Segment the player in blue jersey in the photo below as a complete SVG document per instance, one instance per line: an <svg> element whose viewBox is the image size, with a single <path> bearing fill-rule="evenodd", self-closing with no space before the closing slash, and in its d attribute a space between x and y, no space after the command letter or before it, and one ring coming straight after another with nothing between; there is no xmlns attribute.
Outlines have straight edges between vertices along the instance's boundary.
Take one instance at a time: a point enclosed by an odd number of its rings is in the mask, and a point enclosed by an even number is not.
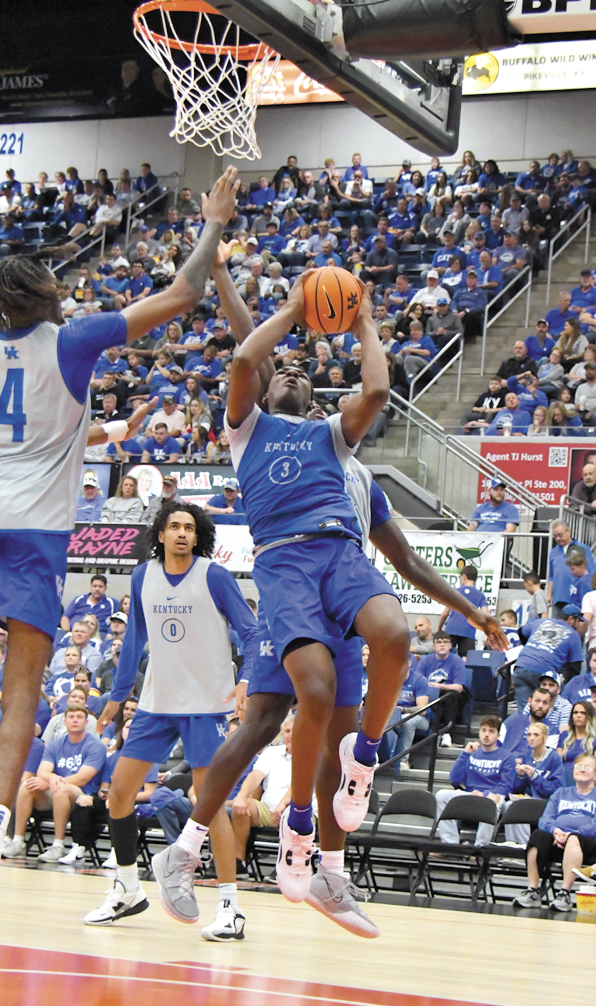
<svg viewBox="0 0 596 1006"><path fill-rule="evenodd" d="M194 308L200 299L223 229L232 213L237 186L232 167L216 183L203 209L207 222L196 248L169 288L116 313L86 316L64 326L56 278L37 258L11 256L0 260L0 454L4 463L0 491L0 612L8 618L10 638L3 679L3 717L0 727L0 848L32 737L42 675L57 625L66 570L66 551L74 520L77 489L89 424L89 382L97 358L104 349L142 337L154 327Z"/></svg>
<svg viewBox="0 0 596 1006"><path fill-rule="evenodd" d="M215 527L211 518L195 505L173 501L163 504L151 529L152 559L132 571L130 618L111 692L99 728L109 722L131 690L147 641L150 655L138 708L112 779L110 794L110 830L118 867L117 879L104 904L84 917L86 925L109 925L118 919L144 911L149 905L138 879L137 856L138 828L134 808L136 794L152 762L163 763L179 738L183 741L185 756L192 769L195 792L199 792L209 761L226 736L226 714L235 707L230 698L235 688L228 623L232 625L242 640L247 668L251 665L258 626L231 573L211 559L215 540ZM202 931L205 939L218 941L244 938L244 919L237 902L234 838L229 818L222 807L212 826L212 843L220 889L220 899L215 922ZM187 845L192 853L196 827L182 833L181 841L166 852L153 858L153 869L160 888L161 901L169 913L180 919L180 898L192 883L196 862L186 853ZM200 914L195 900L191 908L182 921L196 923ZM170 881L174 866L187 867L178 872L175 885Z"/></svg>

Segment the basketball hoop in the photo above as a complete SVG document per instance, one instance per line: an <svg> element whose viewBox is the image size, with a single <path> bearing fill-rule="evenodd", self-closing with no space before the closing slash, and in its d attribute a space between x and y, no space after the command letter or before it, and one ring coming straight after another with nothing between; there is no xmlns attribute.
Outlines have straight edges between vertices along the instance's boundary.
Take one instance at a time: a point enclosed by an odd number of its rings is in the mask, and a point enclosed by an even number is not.
<svg viewBox="0 0 596 1006"><path fill-rule="evenodd" d="M170 81L176 102L176 120L171 135L180 143L191 141L200 147L210 145L218 156L227 155L250 160L261 157L255 134L255 121L259 98L275 72L280 56L262 43L242 44L239 27L201 0L150 0L136 10L133 17L136 38L165 73ZM180 38L181 24L176 29L174 15L197 14L194 31L188 32L188 19L183 19L187 38Z"/></svg>

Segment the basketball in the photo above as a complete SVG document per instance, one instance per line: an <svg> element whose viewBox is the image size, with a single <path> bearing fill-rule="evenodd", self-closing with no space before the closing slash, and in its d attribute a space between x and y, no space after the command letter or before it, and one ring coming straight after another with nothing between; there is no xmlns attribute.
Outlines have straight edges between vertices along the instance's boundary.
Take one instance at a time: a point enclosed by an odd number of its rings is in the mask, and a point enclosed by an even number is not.
<svg viewBox="0 0 596 1006"><path fill-rule="evenodd" d="M325 266L310 273L304 283L304 310L306 323L309 328L325 334L337 334L349 331L353 325L358 314L362 296L361 288L356 278L348 271L340 267Z"/></svg>

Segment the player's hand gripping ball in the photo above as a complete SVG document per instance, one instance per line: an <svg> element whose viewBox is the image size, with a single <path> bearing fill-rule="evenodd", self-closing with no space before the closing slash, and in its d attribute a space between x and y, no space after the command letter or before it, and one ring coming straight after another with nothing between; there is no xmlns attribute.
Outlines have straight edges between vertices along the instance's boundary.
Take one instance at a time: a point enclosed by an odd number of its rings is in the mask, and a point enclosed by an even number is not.
<svg viewBox="0 0 596 1006"><path fill-rule="evenodd" d="M315 331L327 334L337 334L349 331L356 321L362 298L361 286L353 274L342 268L330 266L326 266L310 272L304 282L304 313L307 326Z"/></svg>

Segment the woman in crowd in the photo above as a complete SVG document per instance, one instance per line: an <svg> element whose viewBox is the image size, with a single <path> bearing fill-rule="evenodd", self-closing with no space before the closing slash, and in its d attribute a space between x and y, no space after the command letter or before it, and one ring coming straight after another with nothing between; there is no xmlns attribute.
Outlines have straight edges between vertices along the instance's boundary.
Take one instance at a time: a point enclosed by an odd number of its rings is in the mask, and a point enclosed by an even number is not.
<svg viewBox="0 0 596 1006"><path fill-rule="evenodd" d="M485 163L483 172L479 175L479 186L477 192L477 201L482 201L488 199L495 204L505 186L505 179L499 170L497 163L493 160L489 158Z"/></svg>
<svg viewBox="0 0 596 1006"><path fill-rule="evenodd" d="M106 169L103 168L98 170L98 177L97 181L99 185L101 185L103 191L106 196L114 194L114 188L113 184L109 178L108 174Z"/></svg>
<svg viewBox="0 0 596 1006"><path fill-rule="evenodd" d="M538 371L539 385L540 389L550 398L554 398L563 386L564 382L565 372L562 363L563 356L561 350L555 347L549 355L548 360L539 367Z"/></svg>
<svg viewBox="0 0 596 1006"><path fill-rule="evenodd" d="M280 228L280 233L287 238L291 236L297 237L300 227L304 225L304 220L293 206L287 206L284 210Z"/></svg>
<svg viewBox="0 0 596 1006"><path fill-rule="evenodd" d="M102 523L135 524L139 523L144 509L141 499L139 498L136 479L131 476L125 476L119 481L115 496L108 499L102 508L100 519Z"/></svg>
<svg viewBox="0 0 596 1006"><path fill-rule="evenodd" d="M196 376L191 374L185 380L183 389L180 394L179 398L178 407L187 408L192 400L198 397L201 390L201 386L200 382Z"/></svg>
<svg viewBox="0 0 596 1006"><path fill-rule="evenodd" d="M540 799L547 799L559 788L566 785L565 772L561 758L558 752L546 746L549 733L547 724L543 722L529 724L526 733L526 747L516 765L516 778L513 790L514 794ZM505 825L506 840L526 846L530 838L531 829L529 824Z"/></svg>
<svg viewBox="0 0 596 1006"><path fill-rule="evenodd" d="M446 221L446 212L444 202L439 198L435 202L431 210L425 214L421 221L420 230L417 236L417 240L423 243L436 244L438 243L439 234Z"/></svg>
<svg viewBox="0 0 596 1006"><path fill-rule="evenodd" d="M407 315L403 316L397 323L394 331L395 337L402 342L406 341L410 334L410 328L413 321L419 321L425 324L424 315L424 308L422 303L415 303Z"/></svg>
<svg viewBox="0 0 596 1006"><path fill-rule="evenodd" d="M212 427L212 416L209 408L200 398L193 398L186 407L185 414L185 420L187 425L186 434L190 436L193 425L200 425L204 430L207 435Z"/></svg>
<svg viewBox="0 0 596 1006"><path fill-rule="evenodd" d="M453 198L453 191L451 186L448 181L447 175L445 171L441 170L438 173L435 181L429 190L427 198L428 204L432 207L438 199L441 199L445 205L451 205Z"/></svg>
<svg viewBox="0 0 596 1006"><path fill-rule="evenodd" d="M454 189L454 195L456 198L466 195L475 195L478 190L478 172L474 169L469 169L459 180Z"/></svg>
<svg viewBox="0 0 596 1006"><path fill-rule="evenodd" d="M147 383L155 392L165 384L169 384L170 379L169 370L175 365L173 356L170 351L164 348L158 351L156 360L147 376Z"/></svg>
<svg viewBox="0 0 596 1006"><path fill-rule="evenodd" d="M147 507L151 499L155 498L156 493L151 492L151 488L153 483L153 474L151 470L147 468L140 468L137 473L137 489L139 497L144 507Z"/></svg>
<svg viewBox="0 0 596 1006"><path fill-rule="evenodd" d="M453 209L449 214L439 235L442 237L446 229L451 231L454 235L456 247L462 239L468 226L471 222L471 219L466 212L463 204L460 199L456 199L453 205Z"/></svg>
<svg viewBox="0 0 596 1006"><path fill-rule="evenodd" d="M466 150L463 154L462 160L460 166L455 171L452 177L453 181L458 181L466 175L471 170L478 170L480 166L477 161L472 151Z"/></svg>
<svg viewBox="0 0 596 1006"><path fill-rule="evenodd" d="M534 437L546 437L550 435L548 424L549 411L547 407L543 406L537 406L533 412L532 423L528 429L527 436Z"/></svg>
<svg viewBox="0 0 596 1006"><path fill-rule="evenodd" d="M276 198L273 203L273 208L275 213L279 214L285 209L291 207L296 194L296 189L290 176L284 176L281 181L280 189Z"/></svg>
<svg viewBox="0 0 596 1006"><path fill-rule="evenodd" d="M90 286L83 290L83 298L79 305L72 313L72 318L79 318L89 314L101 312L102 308L102 302L96 296L95 292Z"/></svg>
<svg viewBox="0 0 596 1006"><path fill-rule="evenodd" d="M551 436L584 436L585 432L581 418L561 402L557 401L550 406L548 422Z"/></svg>
<svg viewBox="0 0 596 1006"><path fill-rule="evenodd" d="M207 445L207 432L199 423L192 425L189 441L184 453L184 458L187 463L200 464L204 464L208 463Z"/></svg>
<svg viewBox="0 0 596 1006"><path fill-rule="evenodd" d="M589 343L585 335L581 332L580 323L576 318L565 319L563 331L556 344L556 348L560 349L563 357L563 363L565 371L569 371L575 363L582 360L585 349Z"/></svg>
<svg viewBox="0 0 596 1006"><path fill-rule="evenodd" d="M130 610L130 600L131 602L130 594L125 594L122 598L118 607L118 611L122 612L128 615Z"/></svg>
<svg viewBox="0 0 596 1006"><path fill-rule="evenodd" d="M573 705L567 730L561 732L557 750L562 759L565 771L566 785L573 785L573 763L580 754L593 754L596 749L596 728L594 708L590 702L580 700Z"/></svg>
<svg viewBox="0 0 596 1006"><path fill-rule="evenodd" d="M102 733L101 740L109 751L118 750L118 744L121 738L122 730L124 723L133 718L138 708L138 698L133 695L121 702L112 722L108 724Z"/></svg>
<svg viewBox="0 0 596 1006"><path fill-rule="evenodd" d="M360 229L357 225L351 225L348 237L342 241L344 256L344 260L348 266L351 266L355 260L354 258L355 254L364 254L364 249L363 238Z"/></svg>
<svg viewBox="0 0 596 1006"><path fill-rule="evenodd" d="M412 173L411 179L403 184L402 189L403 194L412 196L415 195L417 189L424 187L424 177L420 170L415 169Z"/></svg>
<svg viewBox="0 0 596 1006"><path fill-rule="evenodd" d="M584 349L583 359L574 365L567 375L567 387L574 390L580 384L585 381L585 363L596 363L596 346L590 344Z"/></svg>
<svg viewBox="0 0 596 1006"><path fill-rule="evenodd" d="M207 455L209 464L231 464L231 454L229 440L227 433L223 429L214 443L210 441L207 446Z"/></svg>

